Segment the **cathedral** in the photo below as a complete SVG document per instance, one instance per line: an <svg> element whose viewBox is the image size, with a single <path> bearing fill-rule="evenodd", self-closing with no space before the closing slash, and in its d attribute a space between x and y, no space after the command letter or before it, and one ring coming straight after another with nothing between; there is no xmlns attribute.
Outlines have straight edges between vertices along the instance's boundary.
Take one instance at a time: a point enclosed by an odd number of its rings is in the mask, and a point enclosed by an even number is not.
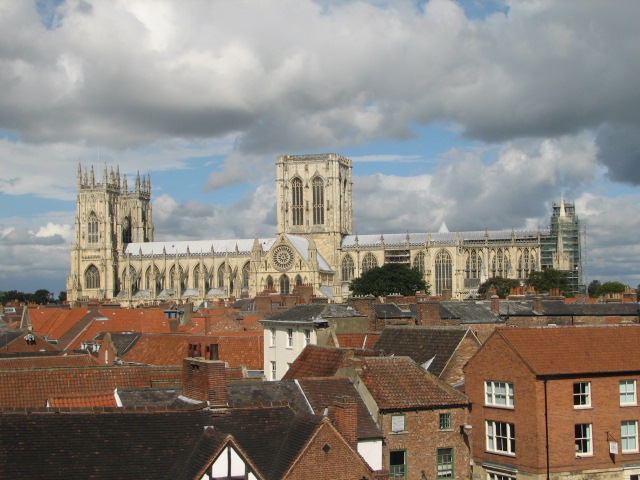
<svg viewBox="0 0 640 480"><path fill-rule="evenodd" d="M351 160L335 153L323 154L279 156L276 161L277 189L277 235L269 238L155 242L154 238L150 178L137 176L134 185L128 185L126 177L105 167L101 183L96 182L94 170L78 168L75 240L71 247L71 267L67 282L67 298L72 302L100 299L116 301L124 306L190 301L197 303L209 300L250 297L266 290L289 294L298 285L311 285L316 296L327 298L331 302L340 302L349 296L349 282L372 268L388 263L401 263L419 270L433 293L447 299L473 299L480 284L489 278L498 276L525 281L531 271L554 267L569 272L574 292L581 283L580 229L574 206L563 201L554 206L549 229L533 231L485 231L449 232L444 223L437 232L372 235L355 235L353 227Z"/></svg>

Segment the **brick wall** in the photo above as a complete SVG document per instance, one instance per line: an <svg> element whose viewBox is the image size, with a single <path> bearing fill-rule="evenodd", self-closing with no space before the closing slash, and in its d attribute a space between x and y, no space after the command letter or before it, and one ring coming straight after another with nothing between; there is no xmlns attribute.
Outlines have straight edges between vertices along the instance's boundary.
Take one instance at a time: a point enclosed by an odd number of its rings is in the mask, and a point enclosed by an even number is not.
<svg viewBox="0 0 640 480"><path fill-rule="evenodd" d="M183 377L183 395L191 399L203 402L209 402L210 406L226 406L227 402L227 391L225 371L225 363L221 361L214 361L191 358L186 358L183 362L182 379Z"/></svg>
<svg viewBox="0 0 640 480"><path fill-rule="evenodd" d="M464 381L464 376L463 367L480 348L480 343L475 338L470 332L465 336L447 365L440 375L439 379L451 385L460 383Z"/></svg>

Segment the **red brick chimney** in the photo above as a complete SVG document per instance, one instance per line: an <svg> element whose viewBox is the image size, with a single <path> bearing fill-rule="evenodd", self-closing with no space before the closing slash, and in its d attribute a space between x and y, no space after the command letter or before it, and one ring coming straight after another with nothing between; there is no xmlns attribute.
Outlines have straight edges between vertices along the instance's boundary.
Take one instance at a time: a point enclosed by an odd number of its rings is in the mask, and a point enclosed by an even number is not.
<svg viewBox="0 0 640 480"><path fill-rule="evenodd" d="M355 449L357 444L358 413L356 399L347 396L345 396L335 400L333 405L329 411L329 417L348 443Z"/></svg>
<svg viewBox="0 0 640 480"><path fill-rule="evenodd" d="M225 367L225 362L216 360L206 360L199 358L188 357L183 360L182 379L182 395L187 398L202 402L207 402L210 407L223 407L227 406L227 391Z"/></svg>
<svg viewBox="0 0 640 480"><path fill-rule="evenodd" d="M260 294L255 297L255 301L256 311L261 313L268 312L272 312L272 306L271 297L267 294Z"/></svg>
<svg viewBox="0 0 640 480"><path fill-rule="evenodd" d="M310 303L313 296L314 289L312 284L302 284L294 287L293 294L299 296L299 302L297 303L302 303L306 304Z"/></svg>
<svg viewBox="0 0 640 480"><path fill-rule="evenodd" d="M439 301L434 301L432 300L430 301L419 302L416 304L417 308L417 324L425 326L441 325L441 306Z"/></svg>
<svg viewBox="0 0 640 480"><path fill-rule="evenodd" d="M533 307L533 309L535 313L540 314L542 314L542 297L538 295L534 298Z"/></svg>
<svg viewBox="0 0 640 480"><path fill-rule="evenodd" d="M491 302L491 311L496 314L499 314L500 312L499 306L500 300L498 295L492 295L490 300Z"/></svg>

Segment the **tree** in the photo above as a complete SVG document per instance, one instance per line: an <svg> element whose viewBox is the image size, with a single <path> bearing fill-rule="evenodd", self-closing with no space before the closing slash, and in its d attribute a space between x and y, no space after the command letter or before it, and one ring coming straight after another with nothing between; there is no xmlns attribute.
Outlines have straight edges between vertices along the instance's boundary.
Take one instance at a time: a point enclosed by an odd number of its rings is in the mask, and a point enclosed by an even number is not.
<svg viewBox="0 0 640 480"><path fill-rule="evenodd" d="M570 293L569 290L568 274L565 272L551 268L541 271L532 271L526 283L534 287L537 292L542 293L546 293L551 289L558 288L565 296Z"/></svg>
<svg viewBox="0 0 640 480"><path fill-rule="evenodd" d="M620 282L612 281L614 282L606 282L600 285L596 291L596 296L600 297L599 296L607 294L618 293L624 293L627 287Z"/></svg>
<svg viewBox="0 0 640 480"><path fill-rule="evenodd" d="M359 277L352 280L351 285L351 290L354 295L366 295L383 296L397 293L406 296L414 295L418 291L424 291L428 294L429 286L424 280L421 273L417 270L402 264L384 264L383 266L370 269Z"/></svg>
<svg viewBox="0 0 640 480"><path fill-rule="evenodd" d="M67 298L67 291L60 291L59 295L58 296L58 303L62 304L62 303L66 302Z"/></svg>
<svg viewBox="0 0 640 480"><path fill-rule="evenodd" d="M53 294L45 289L40 289L35 292L29 296L29 300L34 303L44 305L48 303L53 300Z"/></svg>
<svg viewBox="0 0 640 480"><path fill-rule="evenodd" d="M499 298L505 298L509 295L511 288L514 288L520 286L519 281L514 279L509 279L498 276L499 277L493 277L484 282L479 286L478 293L479 297L484 297L487 293L492 287L496 290L496 294L497 294Z"/></svg>
<svg viewBox="0 0 640 480"><path fill-rule="evenodd" d="M597 297L597 291L600 286L601 286L601 282L598 280L594 280L590 282L590 283L587 290L590 297Z"/></svg>

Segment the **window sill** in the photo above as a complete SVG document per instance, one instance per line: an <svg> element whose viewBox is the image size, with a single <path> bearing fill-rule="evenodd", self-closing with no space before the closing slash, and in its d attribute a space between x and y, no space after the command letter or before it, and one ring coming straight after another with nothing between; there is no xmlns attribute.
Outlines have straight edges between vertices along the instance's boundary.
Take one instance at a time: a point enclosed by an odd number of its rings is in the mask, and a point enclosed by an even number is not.
<svg viewBox="0 0 640 480"><path fill-rule="evenodd" d="M622 408L631 407L636 407L639 405L636 403L630 403L626 404L620 404L621 409Z"/></svg>
<svg viewBox="0 0 640 480"><path fill-rule="evenodd" d="M640 450L631 450L627 451L621 451L622 456L623 455L632 454L636 454L640 453Z"/></svg>
<svg viewBox="0 0 640 480"><path fill-rule="evenodd" d="M498 409L503 410L511 410L511 411L515 410L515 407L513 406L507 406L488 404L483 405L488 408Z"/></svg>
<svg viewBox="0 0 640 480"><path fill-rule="evenodd" d="M590 410L594 408L594 407L590 405L586 406L575 406L574 404L573 410Z"/></svg>
<svg viewBox="0 0 640 480"><path fill-rule="evenodd" d="M515 458L517 454L505 452L493 451L485 450L486 453L504 456L507 457Z"/></svg>
<svg viewBox="0 0 640 480"><path fill-rule="evenodd" d="M583 454L576 454L575 457L577 459L586 458L590 458L594 457L594 454L592 453L585 453Z"/></svg>
<svg viewBox="0 0 640 480"><path fill-rule="evenodd" d="M392 431L388 433L391 435L398 435L410 433L406 430L401 430L403 431Z"/></svg>

